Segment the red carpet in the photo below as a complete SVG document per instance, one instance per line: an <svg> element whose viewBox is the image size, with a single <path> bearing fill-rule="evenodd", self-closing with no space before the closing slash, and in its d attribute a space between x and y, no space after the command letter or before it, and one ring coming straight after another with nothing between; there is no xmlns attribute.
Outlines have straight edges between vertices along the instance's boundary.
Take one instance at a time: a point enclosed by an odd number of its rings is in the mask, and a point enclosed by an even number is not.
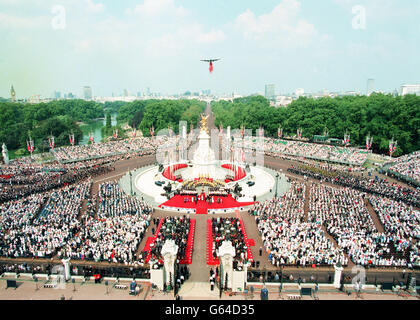
<svg viewBox="0 0 420 320"><path fill-rule="evenodd" d="M208 203L205 201L198 201L197 204L195 202L191 202L192 196L176 195L168 201L160 205L159 207L165 206L166 207L177 208L181 208L196 209L196 214L207 214L207 209L224 209L237 208L249 206L255 204L252 202L238 202L230 195L227 197L220 197L222 203L218 203L218 197L214 196L214 203ZM188 202L184 202L185 197L191 200Z"/></svg>
<svg viewBox="0 0 420 320"><path fill-rule="evenodd" d="M176 165L172 165L164 169L163 173L162 174L164 177L170 180L174 181L176 180L175 173L176 171L180 169L186 168L189 166L186 164L174 164ZM179 182L182 182L182 178L181 181Z"/></svg>
<svg viewBox="0 0 420 320"><path fill-rule="evenodd" d="M180 260L179 264L191 264L192 260L193 248L194 243L195 227L195 219L191 219L190 224L189 234L188 238L186 251L185 256L185 258Z"/></svg>
<svg viewBox="0 0 420 320"><path fill-rule="evenodd" d="M160 231L161 225L162 227L163 221L165 219L161 219L159 223L158 227L153 237L149 237L146 242L143 252L147 250L148 254L145 260L145 263L149 263L149 262L151 258L150 245L155 242Z"/></svg>
<svg viewBox="0 0 420 320"><path fill-rule="evenodd" d="M253 261L253 256L250 247L255 244L254 240L252 240L252 242L253 244L251 246L251 240L249 239L248 239L243 221L242 219L238 220L240 221L241 226L244 237L245 243L247 247L247 257L248 261Z"/></svg>
<svg viewBox="0 0 420 320"><path fill-rule="evenodd" d="M242 167L232 164L225 164L220 167L230 170L234 173L234 180L232 181L237 181L243 179L246 175L245 171Z"/></svg>

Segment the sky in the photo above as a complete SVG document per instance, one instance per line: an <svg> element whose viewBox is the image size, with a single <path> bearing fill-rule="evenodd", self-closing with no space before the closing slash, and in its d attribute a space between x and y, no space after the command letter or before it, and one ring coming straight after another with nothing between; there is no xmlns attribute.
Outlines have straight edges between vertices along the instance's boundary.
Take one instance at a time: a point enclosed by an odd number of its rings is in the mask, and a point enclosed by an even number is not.
<svg viewBox="0 0 420 320"><path fill-rule="evenodd" d="M330 91L358 91L365 94L367 79L375 78L375 89L390 92L404 84L420 84L420 0L414 0L215 0L209 1L195 0L0 0L0 97L10 97L10 88L13 83L18 100L36 94L50 98L55 90L82 95L83 86L91 86L94 96L120 95L126 89L133 94L149 90L166 94L171 94L210 89L214 93L236 93L245 95L264 92L265 84L275 84L276 94L288 94L301 87L307 92ZM206 58L223 58L215 64L214 72L210 74L207 65L199 60Z"/></svg>

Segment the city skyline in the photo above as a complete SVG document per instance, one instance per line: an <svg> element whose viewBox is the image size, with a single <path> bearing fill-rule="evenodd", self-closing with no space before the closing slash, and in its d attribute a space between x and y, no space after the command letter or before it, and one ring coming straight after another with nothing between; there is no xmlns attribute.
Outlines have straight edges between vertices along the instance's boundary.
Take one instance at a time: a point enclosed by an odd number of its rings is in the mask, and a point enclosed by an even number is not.
<svg viewBox="0 0 420 320"><path fill-rule="evenodd" d="M420 4L408 0L398 1L391 0L381 1L328 0L316 4L308 0L231 1L228 5L219 0L208 4L190 0L131 0L117 3L107 0L62 0L59 7L51 0L29 4L25 1L0 0L0 35L3 39L4 48L0 56L0 68L3 72L0 82L0 97L10 98L10 87L14 85L17 100L39 94L49 98L55 91L70 92L82 97L83 86L91 86L94 96L106 96L126 90L134 95L149 88L165 95L188 91L197 92L208 89L217 94L233 92L245 95L264 92L264 86L269 83L275 85L276 94L292 93L298 88L304 88L306 92L320 92L325 89L330 92L366 91L366 79L375 79L375 91L393 92L404 84L419 83L418 73L420 69L418 40ZM211 75L199 59L218 56L223 58Z"/></svg>

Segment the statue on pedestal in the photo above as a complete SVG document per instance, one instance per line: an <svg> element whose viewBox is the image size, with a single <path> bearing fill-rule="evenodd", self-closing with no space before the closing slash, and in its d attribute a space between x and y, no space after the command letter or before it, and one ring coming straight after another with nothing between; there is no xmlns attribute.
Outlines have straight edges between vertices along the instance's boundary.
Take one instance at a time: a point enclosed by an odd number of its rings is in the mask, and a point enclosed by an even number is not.
<svg viewBox="0 0 420 320"><path fill-rule="evenodd" d="M201 115L201 121L200 119L201 125L201 130L206 132L208 135L209 131L207 125L207 120L209 116L210 115L204 116L205 115Z"/></svg>
<svg viewBox="0 0 420 320"><path fill-rule="evenodd" d="M9 164L9 158L7 146L3 142L2 149L2 154L4 162L6 165Z"/></svg>
<svg viewBox="0 0 420 320"><path fill-rule="evenodd" d="M176 245L174 240L167 240L164 244L161 251L161 255L163 256L164 262L164 268L165 278L164 282L168 285L174 286L176 280L174 275L175 267L174 269L175 262L177 258L178 248L178 246Z"/></svg>

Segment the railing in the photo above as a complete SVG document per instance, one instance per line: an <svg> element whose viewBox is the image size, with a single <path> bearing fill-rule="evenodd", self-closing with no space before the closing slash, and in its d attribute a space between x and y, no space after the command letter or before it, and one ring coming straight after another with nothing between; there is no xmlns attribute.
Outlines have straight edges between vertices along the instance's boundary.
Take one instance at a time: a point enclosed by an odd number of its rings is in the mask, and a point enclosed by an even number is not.
<svg viewBox="0 0 420 320"><path fill-rule="evenodd" d="M150 271L148 267L109 266L99 265L92 262L92 264L81 264L76 261L71 261L70 268L70 272L72 276L81 276L90 277L95 274L99 274L103 277L127 278L146 279L150 279ZM53 274L54 270L59 266L63 266L63 264L56 262L49 263L47 262L36 262L0 261L0 275L6 272L16 273L49 274L47 275Z"/></svg>

